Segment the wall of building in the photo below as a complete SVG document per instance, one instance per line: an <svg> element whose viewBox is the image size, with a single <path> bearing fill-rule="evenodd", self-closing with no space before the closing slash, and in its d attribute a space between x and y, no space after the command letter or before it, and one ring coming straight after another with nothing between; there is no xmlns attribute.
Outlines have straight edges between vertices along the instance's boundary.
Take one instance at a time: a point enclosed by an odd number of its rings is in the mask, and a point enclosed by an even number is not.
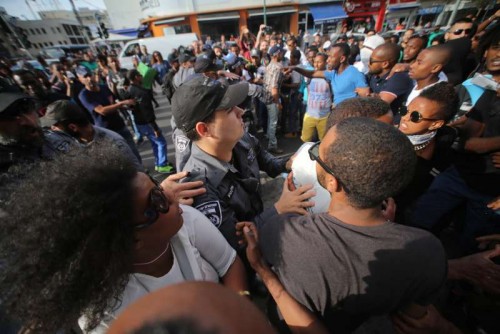
<svg viewBox="0 0 500 334"><path fill-rule="evenodd" d="M71 20L57 19L45 19L43 20L34 20L18 21L16 25L23 29L24 29L32 46L29 50L32 54L38 54L43 48L57 45L80 44L86 44L86 41L84 37L80 32L78 23L75 19Z"/></svg>
<svg viewBox="0 0 500 334"><path fill-rule="evenodd" d="M104 0L112 27L114 29L118 29L135 28L139 27L141 19L148 17L142 14L140 3L140 0L131 0L127 1L121 0Z"/></svg>

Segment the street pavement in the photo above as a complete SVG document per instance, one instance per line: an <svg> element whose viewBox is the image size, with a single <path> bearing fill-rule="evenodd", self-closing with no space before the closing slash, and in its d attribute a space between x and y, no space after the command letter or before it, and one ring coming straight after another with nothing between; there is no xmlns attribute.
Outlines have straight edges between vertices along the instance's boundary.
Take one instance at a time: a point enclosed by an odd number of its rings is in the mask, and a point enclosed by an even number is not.
<svg viewBox="0 0 500 334"><path fill-rule="evenodd" d="M172 140L172 130L170 121L172 116L171 108L165 96L159 90L155 90L155 99L159 102L159 107L155 109L158 124L161 129L167 141L168 157L168 161L175 166L175 157L174 146ZM264 203L264 207L268 207L274 204L280 196L283 185L284 178L280 176L273 179L261 172L261 183L262 185L261 192ZM152 175L160 181L166 176L154 172L154 155L149 141L145 140L137 147L142 157L144 167L149 170ZM278 141L279 147L285 151L281 156L291 156L300 147L302 143L299 138L290 138L278 137ZM265 148L265 142L264 134L256 134L263 145Z"/></svg>

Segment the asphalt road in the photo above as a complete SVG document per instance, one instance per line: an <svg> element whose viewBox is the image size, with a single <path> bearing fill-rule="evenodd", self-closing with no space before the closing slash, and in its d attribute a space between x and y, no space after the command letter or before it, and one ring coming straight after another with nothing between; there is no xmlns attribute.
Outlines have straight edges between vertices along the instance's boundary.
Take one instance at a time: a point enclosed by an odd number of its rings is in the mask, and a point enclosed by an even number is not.
<svg viewBox="0 0 500 334"><path fill-rule="evenodd" d="M168 157L168 161L175 166L174 147L172 140L172 129L170 124L170 120L172 116L171 108L165 96L159 91L155 91L155 99L159 102L159 107L155 109L158 124L161 129L167 141ZM278 199L281 192L284 180L281 176L274 179L269 177L263 172L261 175L261 182L262 186L261 191L265 207L272 205ZM137 147L140 153L143 161L143 165L159 180L163 179L164 175L154 172L154 158L152 149L149 142L145 140ZM278 144L285 152L280 156L290 156L300 147L302 143L299 138L286 138L278 136ZM265 148L266 141L264 134L256 134Z"/></svg>

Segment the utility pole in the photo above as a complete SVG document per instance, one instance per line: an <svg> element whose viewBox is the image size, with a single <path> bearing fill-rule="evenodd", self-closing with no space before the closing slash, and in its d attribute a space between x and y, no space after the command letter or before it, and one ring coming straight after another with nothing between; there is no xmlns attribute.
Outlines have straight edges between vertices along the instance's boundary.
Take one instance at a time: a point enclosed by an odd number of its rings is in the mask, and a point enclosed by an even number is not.
<svg viewBox="0 0 500 334"><path fill-rule="evenodd" d="M457 13L461 2L461 0L456 0L456 2L453 9L452 13L448 21L448 24L446 25L450 26L452 25L456 18Z"/></svg>
<svg viewBox="0 0 500 334"><path fill-rule="evenodd" d="M25 0L26 5L27 5L30 10L31 13L33 17L33 20L36 20L37 19L37 15L35 13L29 2L31 1L35 1L33 0Z"/></svg>
<svg viewBox="0 0 500 334"><path fill-rule="evenodd" d="M80 28L80 32L81 34L84 38L86 42L86 44L90 44L90 42L84 28L84 26L80 17L77 10L73 0L69 0L72 6L72 9L77 20L79 24Z"/></svg>
<svg viewBox="0 0 500 334"><path fill-rule="evenodd" d="M263 0L263 13L264 19L264 23L267 27L267 20L266 5L266 0Z"/></svg>

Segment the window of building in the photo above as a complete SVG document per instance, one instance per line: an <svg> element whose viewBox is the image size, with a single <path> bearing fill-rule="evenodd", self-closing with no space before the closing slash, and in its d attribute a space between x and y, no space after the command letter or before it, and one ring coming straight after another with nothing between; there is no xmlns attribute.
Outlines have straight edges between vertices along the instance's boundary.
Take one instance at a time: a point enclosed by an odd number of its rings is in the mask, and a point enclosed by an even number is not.
<svg viewBox="0 0 500 334"><path fill-rule="evenodd" d="M37 28L35 28L37 34L41 34L40 30Z"/></svg>
<svg viewBox="0 0 500 334"><path fill-rule="evenodd" d="M76 38L70 38L70 43L73 44L78 44L78 42Z"/></svg>
<svg viewBox="0 0 500 334"><path fill-rule="evenodd" d="M79 26L74 25L70 26L72 27L73 35L79 36L80 34L78 27Z"/></svg>
<svg viewBox="0 0 500 334"><path fill-rule="evenodd" d="M29 30L32 36L33 34L34 36L35 32L34 30L30 28Z"/></svg>
<svg viewBox="0 0 500 334"><path fill-rule="evenodd" d="M56 27L58 33L61 33L61 29L58 27Z"/></svg>
<svg viewBox="0 0 500 334"><path fill-rule="evenodd" d="M51 42L49 42L50 46L51 46L55 45Z"/></svg>
<svg viewBox="0 0 500 334"><path fill-rule="evenodd" d="M44 33L42 34L47 34L45 29L43 28L41 28L41 31Z"/></svg>
<svg viewBox="0 0 500 334"><path fill-rule="evenodd" d="M63 24L63 27L67 35L72 35L72 32L70 26L66 24Z"/></svg>
<svg viewBox="0 0 500 334"><path fill-rule="evenodd" d="M55 27L51 27L51 30L54 35L56 32L54 28Z"/></svg>
<svg viewBox="0 0 500 334"><path fill-rule="evenodd" d="M78 38L78 44L85 44L85 42L84 38Z"/></svg>

